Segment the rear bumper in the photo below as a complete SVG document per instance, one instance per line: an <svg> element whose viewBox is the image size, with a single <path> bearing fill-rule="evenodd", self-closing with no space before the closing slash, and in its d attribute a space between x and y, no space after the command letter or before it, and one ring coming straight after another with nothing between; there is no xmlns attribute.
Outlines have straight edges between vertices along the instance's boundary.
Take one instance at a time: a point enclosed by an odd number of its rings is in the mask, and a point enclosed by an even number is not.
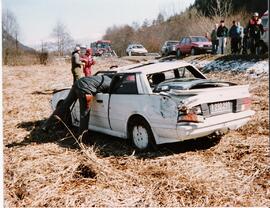
<svg viewBox="0 0 270 208"><path fill-rule="evenodd" d="M209 135L217 131L230 130L234 130L239 128L244 125L249 121L251 116L255 114L255 112L251 110L247 111L238 113L233 113L222 115L212 117L205 119L205 123L195 123L193 124L189 123L183 124L179 124L177 127L177 131L178 139L180 140L184 140L201 137Z"/></svg>
<svg viewBox="0 0 270 208"><path fill-rule="evenodd" d="M206 118L203 123L190 123L188 122L176 124L176 129L171 128L164 128L160 127L155 129L157 134L156 143L158 144L176 142L207 136L212 134L217 131L221 131L222 132L230 130L234 130L239 128L244 125L250 120L251 116L255 114L255 112L251 110L238 113L232 113Z"/></svg>

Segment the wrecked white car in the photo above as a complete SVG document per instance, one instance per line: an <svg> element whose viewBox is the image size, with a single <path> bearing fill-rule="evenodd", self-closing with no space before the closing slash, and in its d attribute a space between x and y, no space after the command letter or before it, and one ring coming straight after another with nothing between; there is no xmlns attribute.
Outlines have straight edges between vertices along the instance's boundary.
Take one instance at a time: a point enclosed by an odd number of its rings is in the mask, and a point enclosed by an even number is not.
<svg viewBox="0 0 270 208"><path fill-rule="evenodd" d="M246 124L255 111L250 110L251 103L248 85L238 85L229 82L210 80L193 66L185 62L179 61L165 61L163 62L157 62L133 65L117 68L117 72L99 72L102 73L109 73L113 77L109 93L98 93L93 101L90 114L89 129L95 131L131 140L134 146L141 150L145 149L157 144L176 142L216 134L221 134L226 132L227 130L236 129ZM67 96L69 90L64 90L54 94L52 101L52 108L55 109L58 103ZM71 110L72 124L79 127L79 106L77 102Z"/></svg>

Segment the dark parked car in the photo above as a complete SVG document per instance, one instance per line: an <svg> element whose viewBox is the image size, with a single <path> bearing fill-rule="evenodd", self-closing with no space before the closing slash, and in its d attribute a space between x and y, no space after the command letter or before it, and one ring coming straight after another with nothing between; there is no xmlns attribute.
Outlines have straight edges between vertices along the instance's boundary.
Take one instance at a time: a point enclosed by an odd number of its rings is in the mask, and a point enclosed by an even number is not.
<svg viewBox="0 0 270 208"><path fill-rule="evenodd" d="M178 58L183 54L188 54L195 55L200 53L204 53L211 52L212 48L212 44L206 37L202 36L191 36L187 37L183 37L180 41L176 46L176 54Z"/></svg>
<svg viewBox="0 0 270 208"><path fill-rule="evenodd" d="M179 42L180 41L170 40L168 41L166 41L163 45L161 49L161 55L164 56L170 55L172 54L176 54L176 46Z"/></svg>

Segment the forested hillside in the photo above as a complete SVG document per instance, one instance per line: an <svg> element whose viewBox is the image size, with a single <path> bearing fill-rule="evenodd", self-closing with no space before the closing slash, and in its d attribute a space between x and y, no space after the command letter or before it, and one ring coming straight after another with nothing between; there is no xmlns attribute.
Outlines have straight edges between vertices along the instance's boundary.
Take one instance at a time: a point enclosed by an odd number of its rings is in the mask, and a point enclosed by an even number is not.
<svg viewBox="0 0 270 208"><path fill-rule="evenodd" d="M209 16L211 16L216 13L220 9L225 8L230 9L232 13L236 13L244 10L248 12L259 12L260 14L264 13L267 9L267 0L195 0L194 7L198 9L198 11L201 11L204 15Z"/></svg>
<svg viewBox="0 0 270 208"><path fill-rule="evenodd" d="M112 46L118 55L121 56L125 55L125 50L129 43L140 43L144 45L149 52L159 52L161 45L167 40L178 40L182 37L188 35L204 35L212 31L214 24L219 23L221 19L224 19L227 27L231 27L233 20L239 21L245 27L253 12L257 11L261 14L267 10L267 0L262 0L258 1L254 0L247 1L241 0L196 0L194 4L185 11L171 16L166 19L161 12L154 21L145 20L142 25L137 24L114 26L108 28L103 38L108 39L112 41Z"/></svg>

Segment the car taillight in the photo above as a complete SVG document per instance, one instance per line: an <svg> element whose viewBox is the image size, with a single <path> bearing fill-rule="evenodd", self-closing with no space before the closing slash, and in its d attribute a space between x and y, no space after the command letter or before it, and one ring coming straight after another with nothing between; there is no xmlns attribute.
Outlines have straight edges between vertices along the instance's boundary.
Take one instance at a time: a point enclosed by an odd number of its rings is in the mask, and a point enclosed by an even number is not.
<svg viewBox="0 0 270 208"><path fill-rule="evenodd" d="M190 109L188 109L184 106L179 109L178 121L177 119L177 121L178 123L183 122L192 122L199 123L204 121L204 119L202 115L201 107L199 106L194 107Z"/></svg>
<svg viewBox="0 0 270 208"><path fill-rule="evenodd" d="M237 99L236 112L245 111L250 109L251 105L251 99L249 97L245 97L247 98Z"/></svg>

